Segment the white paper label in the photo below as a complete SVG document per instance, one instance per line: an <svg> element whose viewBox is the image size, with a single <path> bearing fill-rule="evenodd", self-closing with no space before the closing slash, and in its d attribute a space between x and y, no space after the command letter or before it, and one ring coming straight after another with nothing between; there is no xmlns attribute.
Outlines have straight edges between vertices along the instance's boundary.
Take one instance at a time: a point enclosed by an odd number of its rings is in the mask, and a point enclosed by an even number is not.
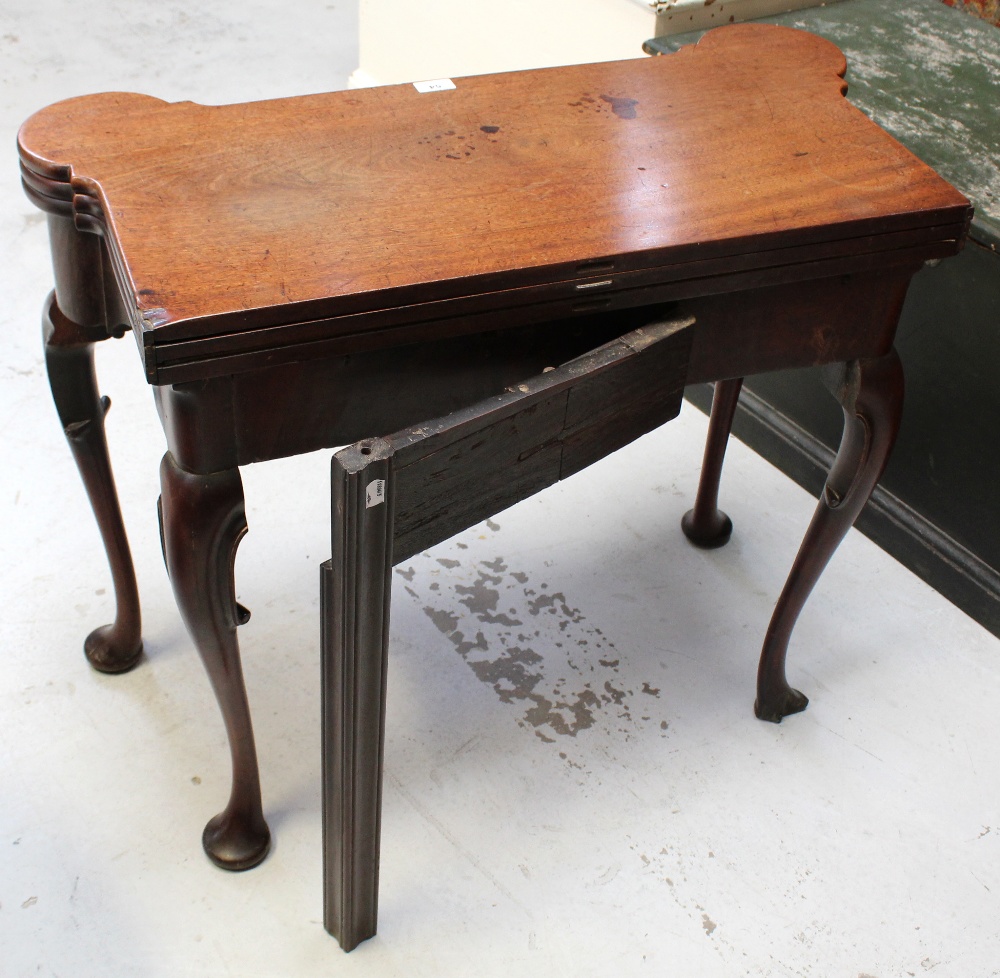
<svg viewBox="0 0 1000 978"><path fill-rule="evenodd" d="M450 90L457 88L455 84L451 79L436 79L412 83L415 89L420 93L426 93Z"/></svg>
<svg viewBox="0 0 1000 978"><path fill-rule="evenodd" d="M385 480L379 479L369 483L366 490L366 509L381 504L385 501Z"/></svg>

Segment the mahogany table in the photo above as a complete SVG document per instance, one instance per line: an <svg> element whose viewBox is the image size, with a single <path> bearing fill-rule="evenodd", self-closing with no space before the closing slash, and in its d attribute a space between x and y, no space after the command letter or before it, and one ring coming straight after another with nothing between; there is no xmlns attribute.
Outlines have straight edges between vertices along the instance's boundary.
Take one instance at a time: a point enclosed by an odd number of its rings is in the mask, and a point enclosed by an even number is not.
<svg viewBox="0 0 1000 978"><path fill-rule="evenodd" d="M785 679L785 654L792 627L812 587L877 482L898 429L904 379L892 338L910 278L922 264L959 251L972 213L968 200L845 101L844 56L828 41L779 26L737 25L710 32L698 45L663 58L549 69L227 106L170 103L136 94L90 95L56 104L28 119L18 136L23 182L30 199L48 214L56 286L44 313L46 359L57 410L87 488L110 560L117 605L115 622L88 635L84 651L96 669L129 670L141 654L139 599L102 428L108 401L97 394L92 345L132 331L161 416L168 448L161 467L163 552L182 616L209 674L226 723L233 759L233 789L227 808L207 824L202 843L222 867L245 870L265 857L269 843L235 629L247 613L234 600L234 554L246 527L239 466L390 432L461 407L667 313L693 319L684 382L718 381L701 484L684 533L704 547L725 543L732 526L716 505L721 464L742 377L771 369L836 364L833 388L845 410L844 440L765 637L755 709L773 722L807 704Z"/></svg>

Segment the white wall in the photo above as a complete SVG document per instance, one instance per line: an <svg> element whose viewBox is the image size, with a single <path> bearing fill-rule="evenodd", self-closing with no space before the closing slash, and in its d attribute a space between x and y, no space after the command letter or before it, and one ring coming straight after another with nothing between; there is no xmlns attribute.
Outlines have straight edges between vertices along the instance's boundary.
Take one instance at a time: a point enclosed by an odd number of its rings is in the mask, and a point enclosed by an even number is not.
<svg viewBox="0 0 1000 978"><path fill-rule="evenodd" d="M386 84L548 66L643 57L642 43L653 36L689 31L818 4L818 0L634 0L503 0L497 4L476 0L360 0L360 67L352 77L352 85Z"/></svg>
<svg viewBox="0 0 1000 978"><path fill-rule="evenodd" d="M417 4L409 0L360 0L360 70L354 81L384 84L439 77L453 77L554 65L643 57L641 42L654 34L656 15L651 7L635 0L505 0L501 3L485 3L480 0L439 0Z"/></svg>

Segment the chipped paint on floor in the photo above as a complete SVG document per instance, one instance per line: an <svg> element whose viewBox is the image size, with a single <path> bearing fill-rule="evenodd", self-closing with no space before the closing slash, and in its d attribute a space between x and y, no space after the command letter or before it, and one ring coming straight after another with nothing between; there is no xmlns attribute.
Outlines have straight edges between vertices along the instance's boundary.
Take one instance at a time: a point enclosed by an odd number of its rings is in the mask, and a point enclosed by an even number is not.
<svg viewBox="0 0 1000 978"><path fill-rule="evenodd" d="M596 726L615 730L627 738L641 729L655 729L663 736L669 725L658 702L661 689L646 681L636 690L618 681L620 655L613 641L561 592L524 571L514 569L502 555L475 558L466 547L464 561L424 552L396 570L409 597L417 603L480 681L493 688L502 703L512 706L515 721L547 744L570 738ZM468 533L482 537L484 529L495 537L501 526L491 520Z"/></svg>

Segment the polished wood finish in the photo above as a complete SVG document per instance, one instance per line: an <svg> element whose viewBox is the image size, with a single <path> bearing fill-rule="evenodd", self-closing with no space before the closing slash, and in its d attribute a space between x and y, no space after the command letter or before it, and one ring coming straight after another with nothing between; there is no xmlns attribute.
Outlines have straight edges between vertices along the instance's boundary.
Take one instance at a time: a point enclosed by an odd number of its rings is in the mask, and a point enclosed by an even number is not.
<svg viewBox="0 0 1000 978"><path fill-rule="evenodd" d="M852 361L834 373L832 386L844 410L844 431L841 445L813 517L795 559L789 577L779 597L764 642L758 673L755 713L760 719L779 722L783 717L805 709L808 697L788 685L785 675L785 660L790 635L806 600L843 537L852 526L882 474L899 430L904 388L902 365L894 350L880 359Z"/></svg>
<svg viewBox="0 0 1000 978"><path fill-rule="evenodd" d="M788 29L738 25L708 34L699 44L671 57L459 79L453 91L421 94L410 84L216 108L127 94L85 96L52 106L26 122L18 137L24 182L36 204L74 214L78 225L104 234L151 380L170 364L172 382L203 375L214 358L274 350L299 343L432 322L440 334L483 327L452 321L504 309L513 321L521 309L554 303L543 318L554 319L588 303L609 308L664 300L648 287L742 271L873 255L916 250L955 250L969 218L968 201L843 99L845 58L829 41Z"/></svg>
<svg viewBox="0 0 1000 978"><path fill-rule="evenodd" d="M324 923L347 952L376 933L382 772L391 574L392 566L573 474L679 414L693 328L691 319L653 322L482 402L383 438L364 440L337 453L332 460L332 557L321 570L322 631L324 871Z"/></svg>
<svg viewBox="0 0 1000 978"><path fill-rule="evenodd" d="M160 471L161 483L162 538L167 569L181 615L203 661L221 709L231 749L233 774L230 799L225 809L208 822L203 834L203 847L211 859L222 868L238 871L250 868L266 857L271 837L263 816L256 750L242 672L236 628L248 615L236 601L233 572L237 547L247 529L241 478L237 469L204 475L187 472L167 453L163 458Z"/></svg>
<svg viewBox="0 0 1000 978"><path fill-rule="evenodd" d="M265 857L269 839L235 629L244 614L234 599L233 558L246 524L238 466L380 435L455 411L664 315L697 319L686 339L686 381L731 381L763 371L810 365L856 363L850 421L831 485L844 499L817 514L775 614L764 653L757 709L776 720L797 704L783 677L788 635L813 583L876 480L901 409L889 368L896 325L910 278L923 263L960 250L971 214L967 200L844 100L844 56L829 42L792 30L737 24L672 57L461 79L451 91L422 94L409 85L215 108L123 94L85 96L49 107L27 121L18 136L22 181L30 199L49 214L57 297L46 313L49 372L63 424L90 433L76 452L113 566L119 614L98 663L128 665L139 653L138 605L101 427L89 349L97 341L132 329L162 418L168 449L161 471L164 552L178 603L218 697L234 761L230 804L205 829L209 857L225 868L244 869ZM366 899L332 913L348 942L366 931ZM374 624L367 639L344 646L343 673L381 653ZM720 427L709 446L703 505L715 496L725 439ZM373 805L371 794L346 799L340 837L361 831L354 822ZM357 702L335 706L347 726L360 722ZM334 751L326 761L347 770L357 757ZM588 453L603 451L609 427L591 442ZM371 557L371 581L385 570Z"/></svg>
<svg viewBox="0 0 1000 978"><path fill-rule="evenodd" d="M43 307L43 340L47 375L57 412L90 501L110 566L116 605L115 622L93 629L84 642L84 654L95 669L108 673L122 673L134 667L142 655L141 617L136 579L107 447L104 423L111 404L109 397L98 395L93 346L109 337L101 243L91 235L81 233L68 216L49 214L48 223L56 288Z"/></svg>
<svg viewBox="0 0 1000 978"><path fill-rule="evenodd" d="M43 336L47 374L59 417L93 509L109 562L116 603L116 615L113 624L98 627L87 636L83 649L89 662L99 671L113 673L129 671L142 655L141 620L137 583L110 463L103 420L111 405L110 398L99 396L94 365L93 338L85 329L62 314L52 294L43 315Z"/></svg>

